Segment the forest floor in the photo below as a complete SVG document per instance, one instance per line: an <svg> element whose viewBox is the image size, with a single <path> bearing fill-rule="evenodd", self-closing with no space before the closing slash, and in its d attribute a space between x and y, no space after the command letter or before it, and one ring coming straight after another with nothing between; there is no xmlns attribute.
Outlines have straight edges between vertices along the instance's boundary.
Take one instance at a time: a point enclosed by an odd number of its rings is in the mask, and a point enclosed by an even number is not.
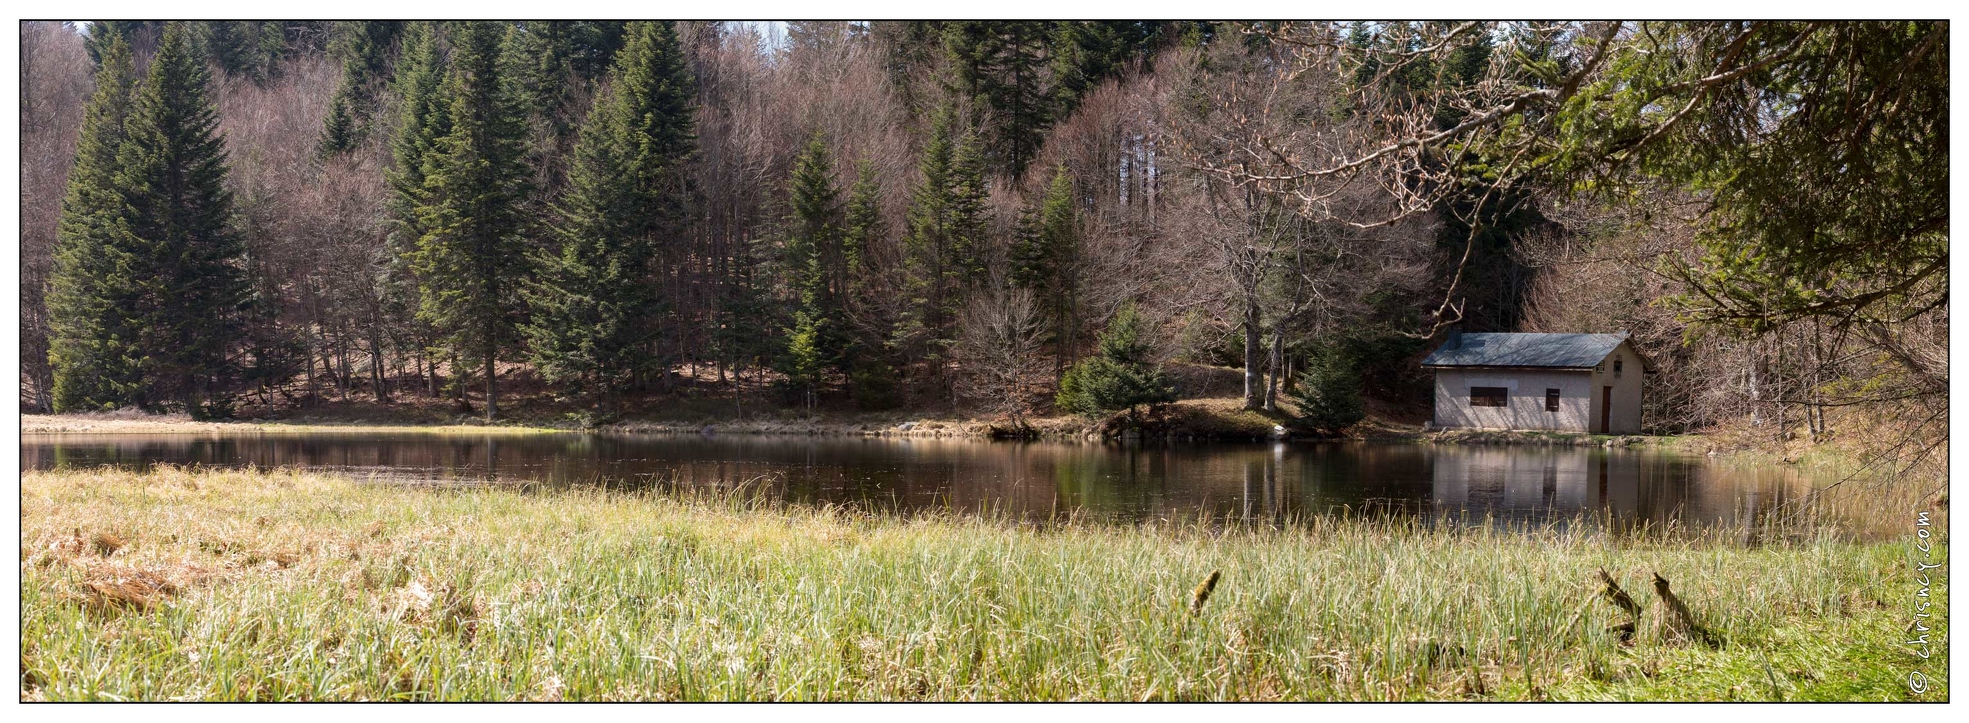
<svg viewBox="0 0 1969 723"><path fill-rule="evenodd" d="M1932 586L1931 659L1914 658L1903 644L1919 582L1905 540L1857 543L1825 530L1777 530L1752 547L1735 536L1617 537L1582 524L1525 531L1427 526L1394 520L1321 519L1279 529L1071 522L1040 529L972 515L882 516L726 497L574 491L542 495L497 489L442 491L367 484L331 474L157 468L145 473L109 470L26 472L22 482L22 699L36 700L409 700L614 699L647 700L1947 700L1947 585ZM1708 635L1682 633L1649 580L1661 575ZM1632 616L1603 597L1604 568L1642 610ZM1946 564L1946 527L1940 527L1931 562ZM1914 672L1928 676L1927 693L1909 692Z"/></svg>

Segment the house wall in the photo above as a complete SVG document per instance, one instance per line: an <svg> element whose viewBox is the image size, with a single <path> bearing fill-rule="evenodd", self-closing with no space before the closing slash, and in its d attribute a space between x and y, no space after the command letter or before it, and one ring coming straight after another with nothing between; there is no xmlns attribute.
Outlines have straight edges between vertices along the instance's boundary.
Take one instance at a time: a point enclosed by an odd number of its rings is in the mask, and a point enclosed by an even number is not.
<svg viewBox="0 0 1969 723"><path fill-rule="evenodd" d="M1641 405L1645 375L1641 360L1628 343L1623 342L1594 370L1554 370L1507 368L1444 368L1436 370L1434 426L1442 428L1546 430L1598 433L1603 387L1612 387L1613 408L1608 420L1610 434L1635 434L1641 431ZM1507 407L1471 407L1470 387L1506 387L1509 391ZM1548 388L1561 389L1560 411L1545 412L1545 393ZM1621 360L1622 373L1614 374L1615 359Z"/></svg>
<svg viewBox="0 0 1969 723"><path fill-rule="evenodd" d="M1589 432L1589 414L1597 411L1597 402L1589 398L1589 391L1597 390L1590 372L1574 370L1493 369L1477 368L1459 369L1436 369L1434 425L1439 428L1511 429ZM1506 407L1471 407L1470 387L1506 387L1509 391ZM1545 395L1548 388L1561 389L1560 408L1557 412L1545 411Z"/></svg>
<svg viewBox="0 0 1969 723"><path fill-rule="evenodd" d="M1592 374L1591 408L1588 413L1592 432L1599 432L1600 407L1602 387L1612 386L1613 409L1608 419L1608 434L1638 434L1641 430L1641 409L1645 373L1640 359L1629 343L1623 342L1604 360ZM1621 361L1622 371L1617 377L1614 372L1616 358Z"/></svg>

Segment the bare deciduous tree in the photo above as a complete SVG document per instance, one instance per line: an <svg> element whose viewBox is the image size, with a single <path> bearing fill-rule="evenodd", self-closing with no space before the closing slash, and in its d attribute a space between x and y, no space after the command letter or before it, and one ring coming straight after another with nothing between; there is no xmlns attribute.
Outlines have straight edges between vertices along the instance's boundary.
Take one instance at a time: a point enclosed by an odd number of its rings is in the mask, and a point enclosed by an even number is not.
<svg viewBox="0 0 1969 723"><path fill-rule="evenodd" d="M1022 424L1024 414L1032 408L1035 396L1049 385L1052 375L1044 344L1047 330L1043 311L1035 304L1030 290L1013 286L1000 280L973 295L959 319L959 336L954 351L960 368L959 391L987 411L1010 415L1016 424Z"/></svg>

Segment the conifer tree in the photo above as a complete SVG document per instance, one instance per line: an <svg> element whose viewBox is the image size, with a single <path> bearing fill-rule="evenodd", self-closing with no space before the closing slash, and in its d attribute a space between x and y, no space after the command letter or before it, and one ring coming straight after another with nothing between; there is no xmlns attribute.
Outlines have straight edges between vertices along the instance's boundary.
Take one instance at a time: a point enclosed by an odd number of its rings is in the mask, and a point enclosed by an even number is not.
<svg viewBox="0 0 1969 723"><path fill-rule="evenodd" d="M857 162L857 179L849 194L843 221L842 253L849 278L848 295L852 300L866 290L865 279L870 275L870 251L879 241L887 237L887 228L881 212L880 201L881 190L873 163L865 158Z"/></svg>
<svg viewBox="0 0 1969 723"><path fill-rule="evenodd" d="M1063 411L1091 416L1118 410L1127 410L1131 422L1139 421L1137 412L1142 406L1155 407L1175 401L1174 385L1161 368L1153 363L1153 348L1147 337L1147 325L1132 302L1121 308L1100 337L1098 354L1075 365L1063 377L1055 404Z"/></svg>
<svg viewBox="0 0 1969 723"><path fill-rule="evenodd" d="M1078 214L1071 177L1063 165L1057 168L1041 204L1036 208L1029 207L1022 212L1012 254L1014 282L1035 291L1047 313L1049 326L1055 333L1056 374L1072 355L1077 331L1079 228Z"/></svg>
<svg viewBox="0 0 1969 723"><path fill-rule="evenodd" d="M843 219L842 250L843 263L847 270L845 304L853 306L877 293L870 282L877 276L871 250L886 238L888 231L880 206L881 190L873 163L864 158L857 165L857 180L850 190ZM865 409L885 408L894 405L894 371L886 355L885 340L867 330L881 321L861 315L859 323L850 323L842 369L848 376L850 392L858 405ZM857 318L857 310L867 307L854 306L846 314L851 318Z"/></svg>
<svg viewBox="0 0 1969 723"><path fill-rule="evenodd" d="M789 186L789 215L784 263L795 300L821 366L838 366L844 359L846 316L843 306L848 267L843 251L842 207L824 137L817 131L797 159Z"/></svg>
<svg viewBox="0 0 1969 723"><path fill-rule="evenodd" d="M120 35L112 35L101 43L94 92L86 109L58 229L48 300L50 319L50 361L54 374L53 407L58 412L104 409L135 403L142 384L139 350L134 346L139 294L132 259L134 240L129 234L129 205L116 181L118 154L125 138L124 126L132 100L134 77L130 48Z"/></svg>
<svg viewBox="0 0 1969 723"><path fill-rule="evenodd" d="M486 419L497 417L496 366L499 357L516 346L525 310L518 282L529 273L528 239L533 225L524 114L512 85L500 76L503 30L498 23L468 22L458 28L454 54L442 93L451 126L424 160L424 188L417 218L423 232L413 256L421 300L420 315L444 333L449 347L457 356L482 363L486 386Z"/></svg>
<svg viewBox="0 0 1969 723"><path fill-rule="evenodd" d="M1037 153L1053 117L1051 79L1048 67L1053 21L955 21L945 26L945 46L960 90L974 100L975 122L987 125L984 153L989 156L993 168L1017 179Z"/></svg>
<svg viewBox="0 0 1969 723"><path fill-rule="evenodd" d="M130 205L130 232L138 241L134 260L145 292L137 336L146 360L146 384L152 406L165 399L180 402L193 415L226 415L226 397L236 367L229 354L242 339L254 292L247 270L245 240L231 228L232 198L224 183L228 171L217 113L207 97L207 67L186 26L177 23L167 29L126 122L127 138L119 150L117 181Z"/></svg>
<svg viewBox="0 0 1969 723"><path fill-rule="evenodd" d="M551 383L582 385L599 408L641 375L663 368L652 352L663 304L653 277L659 245L681 223L681 169L689 144L677 142L678 135L688 136L689 121L655 115L691 112L689 105L676 97L689 88L688 76L676 76L682 69L673 34L661 23L633 23L612 72L612 82L592 106L580 134L556 233L559 250L542 256L538 280L526 292L535 317L525 330L536 364Z"/></svg>
<svg viewBox="0 0 1969 723"><path fill-rule="evenodd" d="M690 184L689 164L696 151L695 119L697 90L673 21L632 22L624 31L623 53L628 55L622 75L616 80L618 101L624 104L620 111L627 120L625 147L632 157L622 182L636 190L640 210L635 231L651 240L657 271L652 281L672 296L663 297L671 312L659 317L659 340L675 327L674 310L681 305L674 295L677 285L670 275L683 266L688 226L688 211L694 191ZM657 368L667 373L681 349L665 350L660 342L652 352Z"/></svg>
<svg viewBox="0 0 1969 723"><path fill-rule="evenodd" d="M416 22L406 29L402 65L393 83L399 99L396 134L391 143L392 166L385 175L391 190L389 209L398 231L391 235L401 254L407 254L423 234L418 210L423 204L425 188L425 165L440 139L450 132L450 113L441 93L448 68L441 27L435 22Z"/></svg>
<svg viewBox="0 0 1969 723"><path fill-rule="evenodd" d="M976 135L958 128L955 110L947 106L936 118L921 164L922 184L912 193L908 233L905 238L906 290L915 311L904 321L898 337L939 370L948 347L954 339L953 322L964 304L966 287L982 276L981 255L986 228L985 203L987 196L981 147Z"/></svg>
<svg viewBox="0 0 1969 723"><path fill-rule="evenodd" d="M366 135L374 112L376 92L388 72L396 40L406 23L399 21L344 21L337 23L330 53L343 62L343 76L331 101L318 149L319 155L326 157L348 152L357 146Z"/></svg>

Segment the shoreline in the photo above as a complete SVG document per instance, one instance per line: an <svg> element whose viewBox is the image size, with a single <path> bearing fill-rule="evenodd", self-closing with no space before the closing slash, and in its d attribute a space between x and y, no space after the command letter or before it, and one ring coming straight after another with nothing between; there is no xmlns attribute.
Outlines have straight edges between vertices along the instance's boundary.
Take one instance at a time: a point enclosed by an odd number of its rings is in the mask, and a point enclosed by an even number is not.
<svg viewBox="0 0 1969 723"><path fill-rule="evenodd" d="M1232 415L1208 405L1183 405L1144 435L1103 435L1101 421L1072 417L1030 418L1021 430L1004 421L977 418L943 419L894 414L845 419L656 420L629 420L593 427L521 421L494 424L446 422L416 423L301 418L285 420L199 421L180 415L96 414L21 415L20 434L268 434L401 433L455 435L591 434L720 434L754 436L912 438L1102 442L1127 440L1200 442L1319 441L1469 445L1670 448L1697 454L1727 451L1702 434L1669 436L1588 434L1509 430L1426 430L1371 419L1346 436L1324 437L1290 434L1280 438L1260 413L1237 410Z"/></svg>

